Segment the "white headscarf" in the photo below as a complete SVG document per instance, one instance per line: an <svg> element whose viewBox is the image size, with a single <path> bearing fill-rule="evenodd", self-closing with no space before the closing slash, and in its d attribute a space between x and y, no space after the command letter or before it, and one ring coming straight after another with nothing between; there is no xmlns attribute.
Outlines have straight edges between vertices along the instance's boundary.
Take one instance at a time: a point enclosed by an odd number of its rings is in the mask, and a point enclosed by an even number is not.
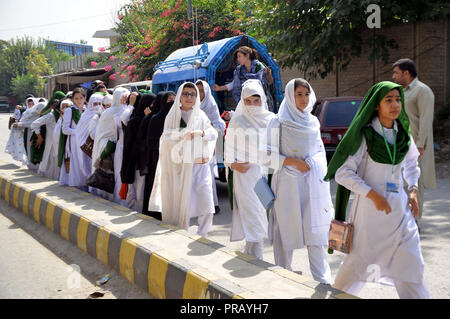
<svg viewBox="0 0 450 319"><path fill-rule="evenodd" d="M102 104L105 105L111 104L112 106L113 99L112 95L108 94L107 95L103 97L103 99Z"/></svg>
<svg viewBox="0 0 450 319"><path fill-rule="evenodd" d="M102 105L98 106L94 106L94 103L102 103L103 98L102 94L95 93L90 97L86 111L83 112L79 121L76 127L76 134L77 144L79 148L85 143L89 133L89 125L90 121L96 114L100 113L103 109Z"/></svg>
<svg viewBox="0 0 450 319"><path fill-rule="evenodd" d="M192 158L189 151L194 143L201 143L203 156L212 158L215 146L215 140L211 141L207 141L198 136L191 140L182 137L191 131L212 129L208 116L200 109L200 102L199 93L197 87L192 83L197 94L196 100L186 128L180 130L181 112L181 95L186 84L185 83L179 87L174 103L169 112L165 120L163 133L161 137L159 154L160 154L154 186L149 206L152 207L159 206L155 203L161 203L163 221L181 228L187 228L189 225L189 208L191 189L191 181L193 169L193 161L196 157L195 153ZM174 200L172 195L177 193L180 197ZM158 198L153 194L159 194L161 198ZM185 156L189 154L190 159Z"/></svg>
<svg viewBox="0 0 450 319"><path fill-rule="evenodd" d="M211 89L208 83L202 80L198 80L195 84L202 84L205 95L203 100L200 103L200 109L205 112L205 113L210 120L213 126L221 131L223 136L225 131L226 127L225 122L220 118L219 109L215 100L211 93Z"/></svg>
<svg viewBox="0 0 450 319"><path fill-rule="evenodd" d="M233 126L233 122L238 121L243 122L247 122L246 127L261 128L267 127L268 123L274 116L274 114L268 110L267 99L263 88L260 81L256 79L250 79L245 82L242 86L241 98L236 108L235 113L229 123L229 128ZM262 106L258 113L251 113L248 108L245 104L244 100L249 97L255 95L259 95L262 101Z"/></svg>
<svg viewBox="0 0 450 319"><path fill-rule="evenodd" d="M40 117L40 112L45 108L46 104L45 102L38 103L39 98L29 98L28 97L27 102L32 99L35 104L32 107L27 109L22 115L20 121L23 125L28 126L35 120Z"/></svg>
<svg viewBox="0 0 450 319"><path fill-rule="evenodd" d="M114 90L113 97L113 101L112 106L107 109L101 114L95 136L94 145L92 155L92 167L94 172L94 166L97 159L98 159L105 148L108 142L108 141L117 142L118 138L118 134L115 123L116 121L116 117L120 115L124 108L124 105L121 104L120 100L123 95L130 92L125 88L120 87Z"/></svg>
<svg viewBox="0 0 450 319"><path fill-rule="evenodd" d="M285 121L296 126L303 129L317 130L320 125L316 117L311 114L313 107L317 100L315 93L310 84L308 83L310 95L309 96L309 102L303 111L299 110L296 106L295 97L295 83L296 79L293 79L287 83L285 90L285 96L280 106L278 115L281 122Z"/></svg>
<svg viewBox="0 0 450 319"><path fill-rule="evenodd" d="M63 111L63 105L67 105L66 108L68 107L72 107L74 105L72 101L69 99L65 99L61 101L60 104L60 110Z"/></svg>
<svg viewBox="0 0 450 319"><path fill-rule="evenodd" d="M259 144L263 141L265 130L272 119L275 118L275 114L269 111L266 97L262 86L259 80L252 79L244 82L241 94L241 98L236 108L235 113L230 121L227 131L227 135L225 139L225 162L230 163L234 162L235 160L247 162L247 161L254 162L259 156L258 152L259 148ZM262 106L253 106L256 113L249 111L249 107L245 105L244 99L254 95L260 96L262 102ZM249 136L244 136L248 141L244 141L242 134L245 133L245 129L247 134L258 134L256 139ZM237 129L243 129L244 131Z"/></svg>

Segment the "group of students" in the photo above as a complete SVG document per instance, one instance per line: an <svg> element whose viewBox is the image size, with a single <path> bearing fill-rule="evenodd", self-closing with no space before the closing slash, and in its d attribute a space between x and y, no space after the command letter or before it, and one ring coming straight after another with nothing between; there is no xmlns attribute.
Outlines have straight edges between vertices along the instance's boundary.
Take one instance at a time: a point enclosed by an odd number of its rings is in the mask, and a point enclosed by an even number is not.
<svg viewBox="0 0 450 319"><path fill-rule="evenodd" d="M325 284L331 284L331 273L326 254L331 218L353 221L354 226L353 245L339 270L333 286L358 296L366 281L371 281L395 286L400 298L430 298L423 276L424 266L418 230L415 220L418 214L417 185L420 173L418 162L419 153L410 132L409 121L404 108L404 95L402 86L389 82L381 82L373 86L366 95L353 122L328 166L318 120L311 113L316 98L312 87L303 79L294 79L287 84L278 115L268 111L266 97L260 81L250 79L243 84L240 99L226 131L225 142L225 164L229 171L228 180L231 185L233 210L230 241L246 240L245 252L262 260L263 239L268 235L274 251L275 263L290 270L294 250L307 246L311 272L315 280ZM185 83L179 88L175 102L166 120L160 146L160 177L163 220L186 229L192 216L199 216L198 234L206 235L212 224L213 199L207 165L213 157L215 136L211 123L201 110L198 89L193 83ZM272 170L270 185L275 197L274 205L267 216L266 211L255 191L255 184ZM336 212L332 204L329 181L333 176L338 184ZM344 216L351 191L355 196L349 217ZM201 152L192 151L196 138ZM403 179L407 185L405 191Z"/></svg>
<svg viewBox="0 0 450 319"><path fill-rule="evenodd" d="M115 89L112 96L102 93L94 93L85 106L85 95L83 89L74 89L70 100L58 91L47 104L30 98L27 102L29 106L12 128L11 136L8 151L16 157L10 146L23 147L23 137L18 139L16 133L28 127L27 148L20 156L34 170L37 166L23 155L30 155L30 131L34 132L42 144L42 129L46 127L44 155L36 170L45 176L59 180L62 185L76 186L184 229L189 228L191 218L198 217L198 234L206 237L211 228L216 204L214 169L216 141L225 138L224 151L232 208L231 241L246 240L245 252L262 260L264 238L268 237L273 247L275 264L290 270L294 250L307 247L311 272L316 281L331 285L331 273L326 254L330 224L333 218L352 221L354 225L353 241L350 253L346 255L333 284L335 288L357 295L368 280L396 286L400 298L430 298L423 276L424 265L415 217L417 213L417 185L420 172L417 161L419 153L410 132L409 121L404 108L404 95L402 86L389 82L381 82L373 86L366 95L352 123L328 166L318 120L311 112L316 100L315 92L307 81L299 78L288 81L278 115L269 111L264 89L259 79L247 79L242 85L238 104L227 127L221 118L209 85L206 81L186 82L175 92L146 93L141 94L122 88ZM113 157L115 187L113 194L86 187L86 180L108 156ZM267 212L253 188L260 179L268 176L275 199L273 207ZM79 149L89 136L94 141L91 158ZM332 177L337 181L336 208L332 203L329 181ZM345 215L350 192L355 194L349 217ZM375 264L378 276L374 280L372 268ZM70 157L68 168L64 163Z"/></svg>

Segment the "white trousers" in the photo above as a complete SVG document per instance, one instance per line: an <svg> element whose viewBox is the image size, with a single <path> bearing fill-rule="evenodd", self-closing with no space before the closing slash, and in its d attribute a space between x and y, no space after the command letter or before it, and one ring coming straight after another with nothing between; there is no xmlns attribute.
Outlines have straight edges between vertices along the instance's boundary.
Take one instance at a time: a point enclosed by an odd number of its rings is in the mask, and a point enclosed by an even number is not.
<svg viewBox="0 0 450 319"><path fill-rule="evenodd" d="M315 281L326 284L331 284L331 270L327 260L326 249L329 247L325 246L307 246L310 266L310 270ZM278 227L274 227L273 234L273 248L274 254L275 264L289 270L292 270L291 265L292 264L293 250L285 250L282 244L281 238Z"/></svg>
<svg viewBox="0 0 450 319"><path fill-rule="evenodd" d="M215 176L215 174L214 169L215 165L213 161L212 162L210 165L211 174L212 178L213 198L214 198L214 206L219 206L219 204L217 192Z"/></svg>
<svg viewBox="0 0 450 319"><path fill-rule="evenodd" d="M210 230L212 226L213 220L213 214L209 213L206 213L206 214L198 216L198 223L199 225L197 230L197 234L201 236L206 238L207 236L207 234Z"/></svg>
<svg viewBox="0 0 450 319"><path fill-rule="evenodd" d="M262 260L263 258L263 240L262 240L258 242L246 242L245 248L244 251L245 254L256 257L258 259Z"/></svg>
<svg viewBox="0 0 450 319"><path fill-rule="evenodd" d="M336 277L333 287L355 296L358 296L360 292L364 287L366 282L358 280L359 279L355 276L350 267L346 267L342 265ZM419 284L408 282L393 280L397 292L400 299L430 299L431 297L427 288L424 280Z"/></svg>
<svg viewBox="0 0 450 319"><path fill-rule="evenodd" d="M135 175L135 180L133 184L132 185L132 198L129 200L131 205L130 206L132 209L140 213L142 213L143 208L144 196L145 180L145 176L141 176L139 170L136 170Z"/></svg>

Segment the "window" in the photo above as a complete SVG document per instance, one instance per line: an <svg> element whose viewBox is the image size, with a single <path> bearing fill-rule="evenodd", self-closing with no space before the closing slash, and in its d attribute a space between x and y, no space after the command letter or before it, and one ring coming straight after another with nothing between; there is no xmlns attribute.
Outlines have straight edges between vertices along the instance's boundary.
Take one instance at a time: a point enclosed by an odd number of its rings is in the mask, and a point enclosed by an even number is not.
<svg viewBox="0 0 450 319"><path fill-rule="evenodd" d="M325 121L325 126L336 127L348 127L352 121L361 103L361 100L349 100L347 101L340 101L330 102L326 108Z"/></svg>

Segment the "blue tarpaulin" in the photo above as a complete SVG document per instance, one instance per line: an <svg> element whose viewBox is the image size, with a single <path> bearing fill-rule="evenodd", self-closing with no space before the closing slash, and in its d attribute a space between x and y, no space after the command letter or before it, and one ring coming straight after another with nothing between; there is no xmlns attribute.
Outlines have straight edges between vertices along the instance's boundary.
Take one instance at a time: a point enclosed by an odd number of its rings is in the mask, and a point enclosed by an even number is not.
<svg viewBox="0 0 450 319"><path fill-rule="evenodd" d="M203 79L207 81L211 87L215 84L216 77L216 73L225 59L229 60L232 53L240 46L247 45L257 50L261 61L267 66L271 68L274 81L275 92L277 104L281 103L283 96L283 91L281 79L280 69L267 50L266 46L261 44L255 39L249 36L244 35L225 39L185 48L179 49L170 54L165 61L160 62L155 68L155 72L152 79L152 90L155 94L160 91L169 89L176 90L184 81L195 81L198 79ZM216 92L213 92L214 97L217 99Z"/></svg>

